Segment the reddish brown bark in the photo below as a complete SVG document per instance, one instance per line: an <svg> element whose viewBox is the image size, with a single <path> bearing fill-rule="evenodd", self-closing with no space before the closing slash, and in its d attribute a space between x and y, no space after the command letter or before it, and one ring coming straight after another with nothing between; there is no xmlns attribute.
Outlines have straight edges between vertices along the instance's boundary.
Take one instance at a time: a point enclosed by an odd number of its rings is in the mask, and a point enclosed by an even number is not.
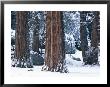
<svg viewBox="0 0 110 87"><path fill-rule="evenodd" d="M100 43L100 30L99 32L100 28L99 17L99 12L98 11L96 12L95 10L94 15L95 16L93 20L92 27L93 31L92 29L91 40L91 46L97 48L98 46L99 41Z"/></svg>
<svg viewBox="0 0 110 87"><path fill-rule="evenodd" d="M26 46L26 29L25 24L26 20L25 13L24 11L18 11L20 12L16 12L16 23L17 21L16 30L16 40L15 45L16 43L15 47L16 45L15 50L15 51L16 55L15 53L17 59L18 58L23 58L25 56Z"/></svg>
<svg viewBox="0 0 110 87"><path fill-rule="evenodd" d="M92 64L98 64L98 55L99 51L98 53L99 50L98 46L100 42L100 21L99 17L100 19L99 14L101 14L97 11L93 12L94 14L94 18L92 23L92 27L91 40L91 47L93 47L92 56Z"/></svg>
<svg viewBox="0 0 110 87"><path fill-rule="evenodd" d="M30 58L29 45L28 44L29 40L26 38L28 38L27 35L29 32L28 33L29 29L25 26L27 26L27 12L25 11L17 11L16 14L16 24L17 22L16 27L16 34L15 49L15 56L17 60L17 65L15 66L25 68L25 67L32 68L33 67L32 60Z"/></svg>
<svg viewBox="0 0 110 87"><path fill-rule="evenodd" d="M45 52L46 50L45 55L45 64L46 68L44 69L51 71L60 71L62 69L63 65L62 58L63 58L62 43L63 45L62 40L63 42L62 35L61 20L61 15L60 15L61 13L57 11L50 11L52 12L47 12L46 23L47 24L46 27L46 43Z"/></svg>

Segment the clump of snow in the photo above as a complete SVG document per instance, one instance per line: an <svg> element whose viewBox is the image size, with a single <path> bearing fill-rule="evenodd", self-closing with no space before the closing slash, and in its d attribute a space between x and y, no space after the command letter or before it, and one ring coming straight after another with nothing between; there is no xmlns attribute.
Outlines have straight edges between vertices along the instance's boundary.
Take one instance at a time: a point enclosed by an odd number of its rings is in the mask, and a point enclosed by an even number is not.
<svg viewBox="0 0 110 87"><path fill-rule="evenodd" d="M15 38L15 30L11 29L11 36L14 36Z"/></svg>
<svg viewBox="0 0 110 87"><path fill-rule="evenodd" d="M32 50L30 50L30 54L34 54L34 51Z"/></svg>
<svg viewBox="0 0 110 87"><path fill-rule="evenodd" d="M66 36L65 41L67 41L69 43L74 43L74 39L72 34L66 34L65 32L65 38Z"/></svg>
<svg viewBox="0 0 110 87"><path fill-rule="evenodd" d="M40 53L42 50L42 53L45 53L45 49L43 49L39 48Z"/></svg>

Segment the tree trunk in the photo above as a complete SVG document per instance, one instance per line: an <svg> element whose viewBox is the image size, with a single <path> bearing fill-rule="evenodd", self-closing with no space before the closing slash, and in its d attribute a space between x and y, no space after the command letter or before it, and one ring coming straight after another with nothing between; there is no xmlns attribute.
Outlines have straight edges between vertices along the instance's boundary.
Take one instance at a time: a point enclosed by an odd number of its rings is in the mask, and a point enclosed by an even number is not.
<svg viewBox="0 0 110 87"><path fill-rule="evenodd" d="M99 37L100 39L100 33L99 29L100 29L99 17L99 13L100 12L96 11L94 13L94 18L92 24L92 30L93 28L92 33L91 38L92 36L91 41L91 46L95 47L96 49L98 46L98 44L100 41Z"/></svg>
<svg viewBox="0 0 110 87"><path fill-rule="evenodd" d="M63 72L63 66L64 62L62 61L66 58L63 58L66 56L64 56L65 54L63 50L63 29L61 27L61 12L55 11L49 11L48 13L47 11L46 24L46 39L45 54L45 66L47 67L43 67L43 70L56 71Z"/></svg>
<svg viewBox="0 0 110 87"><path fill-rule="evenodd" d="M19 67L23 67L21 68L28 67L32 67L32 62L31 62L29 54L30 54L29 51L29 49L27 43L28 42L27 39L28 41L27 36L28 30L26 26L27 26L26 23L27 25L26 21L27 23L27 12L23 11L20 11L16 12L16 23L17 21L16 30L16 35L15 50L15 56L17 60L17 65L15 66Z"/></svg>
<svg viewBox="0 0 110 87"><path fill-rule="evenodd" d="M86 56L86 51L88 50L88 46L87 35L86 22L86 13L87 12L84 11L80 12L80 34L81 46L83 59L83 62L86 64L88 60Z"/></svg>
<svg viewBox="0 0 110 87"><path fill-rule="evenodd" d="M33 35L33 41L32 48L34 52L38 52L39 54L39 24L37 16L34 21L35 21L36 27L34 28Z"/></svg>
<svg viewBox="0 0 110 87"><path fill-rule="evenodd" d="M99 18L99 14L101 14L97 11L93 12L94 14L94 18L92 23L92 27L91 38L91 47L93 47L92 60L92 64L97 64L98 62L98 45L100 41L100 30L99 32L100 28L100 25L99 20L100 22Z"/></svg>

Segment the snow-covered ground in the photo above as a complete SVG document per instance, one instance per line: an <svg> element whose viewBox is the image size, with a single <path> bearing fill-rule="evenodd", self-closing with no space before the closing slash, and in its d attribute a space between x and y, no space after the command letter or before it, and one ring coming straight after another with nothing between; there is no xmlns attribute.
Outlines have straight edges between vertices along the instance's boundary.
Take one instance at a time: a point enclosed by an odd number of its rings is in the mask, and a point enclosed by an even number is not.
<svg viewBox="0 0 110 87"><path fill-rule="evenodd" d="M59 74L58 75L62 74L58 72L42 71L41 72L42 67L43 66L34 66L34 68L17 68L11 67L11 71L13 74L14 75L18 74L19 73L25 73L25 75L30 75L30 73L33 77L35 75L36 77L36 74L42 75L46 76L45 75L49 76L52 75L54 76L55 73L55 75ZM88 74L92 75L95 74L93 75L98 75L100 70L100 67L98 66L93 66L87 65L85 66L67 66L67 67L69 71L68 75L71 74L74 76L75 73L75 75L78 74L76 75L80 74L81 76L81 74L85 76L86 76L86 74L90 75ZM64 72L63 74L65 75Z"/></svg>
<svg viewBox="0 0 110 87"><path fill-rule="evenodd" d="M100 71L99 66L76 66L72 65L74 66L68 66L69 73L63 73L55 72L45 71L41 71L42 66L34 66L34 68L15 68L11 67L10 78L9 77L6 81L6 83L12 84L10 83L15 84L77 84L75 83L80 84L81 84L85 83L83 84L87 83L85 84L93 83L97 83L97 81L99 81L100 74L99 71ZM97 80L96 82L94 81Z"/></svg>
<svg viewBox="0 0 110 87"><path fill-rule="evenodd" d="M82 51L76 51L76 54L66 54L66 65L69 72L69 73L52 72L48 71L41 71L42 67L43 66L34 66L34 68L18 68L12 67L10 68L10 72L5 76L9 77L6 81L6 83L19 84L54 84L52 83L57 84L62 84L60 83L64 84L79 83L77 84L84 83L91 83L95 82L90 80L97 79L100 75L100 67L96 65L92 66L88 65L84 66L82 61L81 52ZM78 58L80 58L80 61L79 61L72 59L73 57ZM87 82L85 82L85 80L86 78Z"/></svg>
<svg viewBox="0 0 110 87"><path fill-rule="evenodd" d="M63 73L55 72L45 71L41 71L42 66L34 66L34 68L15 68L11 67L10 77L12 77L6 82L10 83L17 84L72 84L76 83L80 84L81 83L85 83L89 84L90 83L96 83L93 81L91 82L91 80L95 79L93 78L97 79L100 75L100 67L98 66L81 66L79 62L79 66L77 63L76 67L74 63L74 65L71 65L67 67L69 71L69 73ZM87 82L85 82L86 80ZM88 78L88 81L87 80Z"/></svg>
<svg viewBox="0 0 110 87"><path fill-rule="evenodd" d="M98 74L100 70L100 67L97 65L93 66L89 65L83 65L82 51L79 51L77 49L75 54L66 54L66 65L70 73L75 73L88 74L86 73L91 74Z"/></svg>

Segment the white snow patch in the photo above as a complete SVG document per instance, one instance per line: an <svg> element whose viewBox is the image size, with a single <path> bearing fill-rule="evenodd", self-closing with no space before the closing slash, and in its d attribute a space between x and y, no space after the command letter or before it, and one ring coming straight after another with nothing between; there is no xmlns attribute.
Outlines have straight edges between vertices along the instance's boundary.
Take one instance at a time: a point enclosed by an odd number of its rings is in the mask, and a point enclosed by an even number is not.
<svg viewBox="0 0 110 87"><path fill-rule="evenodd" d="M68 66L68 69L70 73L74 73L87 74L99 74L100 68L99 66L95 66L87 65L81 65L81 63L79 63L78 66ZM76 64L75 63L75 65L76 65ZM79 66L79 64L80 64L80 65Z"/></svg>
<svg viewBox="0 0 110 87"><path fill-rule="evenodd" d="M74 67L78 67L83 65L82 62L83 61L79 61L72 59L72 58L69 53L68 55L67 53L66 58L67 56L66 61L67 68L68 67L72 67L70 66Z"/></svg>
<svg viewBox="0 0 110 87"><path fill-rule="evenodd" d="M72 56L74 56L76 58L80 58L82 61L82 51L76 50L75 54L72 54Z"/></svg>
<svg viewBox="0 0 110 87"><path fill-rule="evenodd" d="M84 68L82 67L83 65L82 56L82 52L77 50L75 54L66 54L66 60L65 58L66 62L66 65L68 69L69 72L80 72L81 74L81 71L82 73L81 68ZM74 60L73 58L76 58L77 60L77 58L81 60L81 61Z"/></svg>
<svg viewBox="0 0 110 87"><path fill-rule="evenodd" d="M14 36L15 38L15 30L12 30L11 28L11 36Z"/></svg>
<svg viewBox="0 0 110 87"><path fill-rule="evenodd" d="M30 54L34 54L34 51L32 50L30 50Z"/></svg>
<svg viewBox="0 0 110 87"><path fill-rule="evenodd" d="M83 61L82 55L82 51L76 50L75 54L66 54L66 59L69 58L75 57L76 58L80 58L81 61Z"/></svg>
<svg viewBox="0 0 110 87"><path fill-rule="evenodd" d="M39 48L40 53L42 50L42 53L45 53L45 49L43 49Z"/></svg>
<svg viewBox="0 0 110 87"><path fill-rule="evenodd" d="M91 74L89 73L94 74L92 73L97 74L98 74L100 70L100 67L96 65L93 66L89 65L83 65L82 51L76 50L75 54L66 54L66 65L70 73L74 73L87 74ZM74 60L73 57L77 59L78 57L81 61Z"/></svg>
<svg viewBox="0 0 110 87"><path fill-rule="evenodd" d="M42 66L34 66L34 68L15 68L11 67L10 76L12 78L7 78L9 79L7 83L18 84L56 84L60 83L58 84L64 83L64 84L68 83L66 84L70 83L68 84L75 83L86 83L88 82L81 81L79 80L84 79L88 78L86 79L98 78L100 74L99 73L99 67L97 66L79 66L81 67L72 66L70 67L69 65L68 69L71 71L68 73L63 73L55 72L45 71L41 71Z"/></svg>

